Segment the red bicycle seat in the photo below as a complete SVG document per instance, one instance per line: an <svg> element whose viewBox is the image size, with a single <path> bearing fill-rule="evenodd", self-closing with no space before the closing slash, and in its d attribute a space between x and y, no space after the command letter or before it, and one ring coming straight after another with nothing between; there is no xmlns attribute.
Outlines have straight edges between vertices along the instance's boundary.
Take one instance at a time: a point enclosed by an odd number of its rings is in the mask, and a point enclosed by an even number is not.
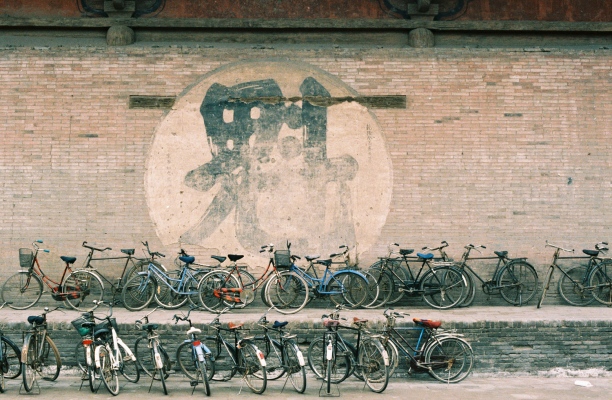
<svg viewBox="0 0 612 400"><path fill-rule="evenodd" d="M418 325L423 326L427 328L436 329L440 327L442 323L441 321L437 320L431 320L425 319L413 318L413 322Z"/></svg>
<svg viewBox="0 0 612 400"><path fill-rule="evenodd" d="M228 326L228 328L231 330L240 329L244 324L245 323L235 324L229 321Z"/></svg>

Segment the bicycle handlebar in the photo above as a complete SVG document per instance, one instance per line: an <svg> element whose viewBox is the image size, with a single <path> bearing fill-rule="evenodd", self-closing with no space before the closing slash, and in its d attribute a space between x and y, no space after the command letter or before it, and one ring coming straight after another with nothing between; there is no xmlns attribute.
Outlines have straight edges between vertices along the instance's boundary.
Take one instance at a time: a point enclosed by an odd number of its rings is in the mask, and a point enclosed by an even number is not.
<svg viewBox="0 0 612 400"><path fill-rule="evenodd" d="M423 247L422 250L428 250L435 251L440 250L444 248L449 246L448 242L444 240L444 241L441 242L441 246L440 246L436 248L430 248L427 246Z"/></svg>
<svg viewBox="0 0 612 400"><path fill-rule="evenodd" d="M146 248L147 251L151 257L155 257L156 256L161 257L165 257L165 254L163 254L159 252L152 252L150 251L148 241L144 241L146 242L141 242Z"/></svg>
<svg viewBox="0 0 612 400"><path fill-rule="evenodd" d="M107 247L104 249L96 248L92 246L88 246L86 241L85 240L82 244L83 247L93 250L101 252L108 250L112 250L112 248L108 247Z"/></svg>
<svg viewBox="0 0 612 400"><path fill-rule="evenodd" d="M552 244L547 241L545 247L552 247L557 249L562 250L566 252L574 252L574 249L568 250L570 249L561 248L563 247L557 246Z"/></svg>

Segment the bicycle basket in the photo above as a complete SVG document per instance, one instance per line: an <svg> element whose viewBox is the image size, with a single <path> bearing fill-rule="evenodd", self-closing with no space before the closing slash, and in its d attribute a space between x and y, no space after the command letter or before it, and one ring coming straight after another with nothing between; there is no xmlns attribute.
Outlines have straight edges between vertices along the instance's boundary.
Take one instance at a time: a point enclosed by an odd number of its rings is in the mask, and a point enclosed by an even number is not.
<svg viewBox="0 0 612 400"><path fill-rule="evenodd" d="M86 318L82 316L81 316L76 319L72 321L71 322L72 326L76 329L80 336L87 336L92 334L92 332L91 327L82 327L83 323L87 322L91 322Z"/></svg>
<svg viewBox="0 0 612 400"><path fill-rule="evenodd" d="M31 249L27 248L20 248L19 251L19 260L21 268L30 268L32 265L33 256L33 252Z"/></svg>
<svg viewBox="0 0 612 400"><path fill-rule="evenodd" d="M288 268L292 266L291 255L289 250L277 250L274 252L274 256L275 266L278 268Z"/></svg>

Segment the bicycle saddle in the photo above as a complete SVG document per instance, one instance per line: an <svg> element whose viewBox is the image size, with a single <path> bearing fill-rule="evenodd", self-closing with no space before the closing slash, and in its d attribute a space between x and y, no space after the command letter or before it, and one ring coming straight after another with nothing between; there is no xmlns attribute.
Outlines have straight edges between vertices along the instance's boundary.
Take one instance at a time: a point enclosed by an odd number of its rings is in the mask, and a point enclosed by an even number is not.
<svg viewBox="0 0 612 400"><path fill-rule="evenodd" d="M60 258L65 262L69 264L73 264L76 260L78 258L74 257L61 256Z"/></svg>
<svg viewBox="0 0 612 400"><path fill-rule="evenodd" d="M599 252L598 250L593 250L583 249L583 253L592 257L598 256Z"/></svg>
<svg viewBox="0 0 612 400"><path fill-rule="evenodd" d="M340 325L340 321L338 320L329 319L325 319L323 322L323 325L326 327L334 327Z"/></svg>
<svg viewBox="0 0 612 400"><path fill-rule="evenodd" d="M323 260L317 260L317 263L325 266L328 267L332 264L332 260L330 259L327 259Z"/></svg>
<svg viewBox="0 0 612 400"><path fill-rule="evenodd" d="M27 319L28 323L33 324L39 325L45 322L45 318L41 316L29 316Z"/></svg>
<svg viewBox="0 0 612 400"><path fill-rule="evenodd" d="M305 259L310 262L311 261L312 261L319 258L321 256L319 255L308 255L304 257L306 258Z"/></svg>
<svg viewBox="0 0 612 400"><path fill-rule="evenodd" d="M235 262L243 258L244 256L245 255L228 254L228 259L229 257L230 261Z"/></svg>
<svg viewBox="0 0 612 400"><path fill-rule="evenodd" d="M427 328L436 329L440 327L441 325L441 321L437 320L431 320L425 319L413 318L413 322L418 325L423 326Z"/></svg>
<svg viewBox="0 0 612 400"><path fill-rule="evenodd" d="M128 255L133 255L135 253L135 249L121 249L120 251L125 254Z"/></svg>
<svg viewBox="0 0 612 400"><path fill-rule="evenodd" d="M228 328L231 330L235 330L239 329L243 327L244 323L239 324L235 324L231 322L229 323L228 324Z"/></svg>
<svg viewBox="0 0 612 400"><path fill-rule="evenodd" d="M429 259L433 259L434 255L431 253L424 254L422 253L417 253L417 255L419 258L428 260Z"/></svg>
<svg viewBox="0 0 612 400"><path fill-rule="evenodd" d="M494 251L494 252L497 256L502 258L506 258L508 254L508 251Z"/></svg>
<svg viewBox="0 0 612 400"><path fill-rule="evenodd" d="M288 321L278 322L280 321L275 321L272 327L275 328L282 328L288 325Z"/></svg>
<svg viewBox="0 0 612 400"><path fill-rule="evenodd" d="M180 255L179 260L187 264L191 264L195 262L195 257L191 256L181 256Z"/></svg>
<svg viewBox="0 0 612 400"><path fill-rule="evenodd" d="M214 255L210 257L216 260L220 263L223 263L226 259L226 257L222 256L218 256Z"/></svg>
<svg viewBox="0 0 612 400"><path fill-rule="evenodd" d="M353 319L353 323L358 324L366 323L369 321L366 319L361 319L357 317L354 317Z"/></svg>
<svg viewBox="0 0 612 400"><path fill-rule="evenodd" d="M408 255L413 253L414 251L414 249L400 249L400 254L403 255Z"/></svg>

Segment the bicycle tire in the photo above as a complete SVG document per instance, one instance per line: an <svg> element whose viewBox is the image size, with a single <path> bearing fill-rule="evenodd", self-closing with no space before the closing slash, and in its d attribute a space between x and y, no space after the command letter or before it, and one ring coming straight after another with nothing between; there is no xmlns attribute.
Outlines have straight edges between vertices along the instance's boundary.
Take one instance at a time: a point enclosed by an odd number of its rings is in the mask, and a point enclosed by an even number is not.
<svg viewBox="0 0 612 400"><path fill-rule="evenodd" d="M167 280L164 282L160 282L160 279L156 278L156 290L154 294L154 301L162 308L171 310L180 308L188 302L188 296L184 293L182 293L181 285L180 281ZM176 274L176 275L180 274L180 271L170 271L169 276Z"/></svg>
<svg viewBox="0 0 612 400"><path fill-rule="evenodd" d="M21 363L21 352L17 345L10 339L6 336L2 336L2 363L0 363L0 369L3 371L5 379L14 379L18 377L21 373L22 368Z"/></svg>
<svg viewBox="0 0 612 400"><path fill-rule="evenodd" d="M383 271L379 268L376 268L368 270L371 275L376 279L377 285L379 288L379 293L378 297L376 301L371 307L376 308L386 305L391 298L393 293L395 289L393 278L388 271Z"/></svg>
<svg viewBox="0 0 612 400"><path fill-rule="evenodd" d="M259 355L259 351L257 347L251 343L244 343L240 349L239 364L239 368L244 378L247 385L254 394L261 394L265 391L267 384L267 379L266 366L261 363Z"/></svg>
<svg viewBox="0 0 612 400"><path fill-rule="evenodd" d="M22 374L23 385L26 392L32 391L35 378L35 369L34 365L36 362L36 340L32 334L28 333L25 338L24 341L22 353L23 360L22 363Z"/></svg>
<svg viewBox="0 0 612 400"><path fill-rule="evenodd" d="M508 264L501 269L497 283L497 286L503 299L509 303L516 306L521 306L529 302L536 294L538 286L538 278L537 273L533 267L528 263L524 261L515 261Z"/></svg>
<svg viewBox="0 0 612 400"><path fill-rule="evenodd" d="M360 271L366 278L368 282L368 295L366 299L362 305L363 308L369 309L376 308L377 306L378 297L380 293L380 289L378 285L377 280L369 271Z"/></svg>
<svg viewBox="0 0 612 400"><path fill-rule="evenodd" d="M319 379L326 379L327 363L326 356L326 344L323 338L319 337L314 339L309 346L307 356L309 368ZM338 384L345 380L351 373L353 368L348 353L341 348L339 343L336 343L338 347L334 353L335 355L332 365L331 374L332 374L331 383Z"/></svg>
<svg viewBox="0 0 612 400"><path fill-rule="evenodd" d="M359 308L368 298L369 285L367 278L357 274L352 271L339 271L334 274L332 279L327 284L326 291L337 292L329 295L331 301L336 305L342 305L348 308Z"/></svg>
<svg viewBox="0 0 612 400"><path fill-rule="evenodd" d="M371 391L378 393L382 393L388 385L389 377L389 371L388 367L389 361L388 356L382 345L379 341L371 339L366 339L361 342L359 350L359 367L364 380Z"/></svg>
<svg viewBox="0 0 612 400"><path fill-rule="evenodd" d="M105 345L101 345L96 348L100 365L100 376L105 386L109 392L114 396L119 395L119 388L118 371L112 367L112 363L110 357L109 351Z"/></svg>
<svg viewBox="0 0 612 400"><path fill-rule="evenodd" d="M230 354L224 344L217 337L209 336L202 340L202 341L211 352L210 360L211 360L210 364L212 371L208 373L211 381L229 381L237 372L237 360L234 359L235 350L233 346L228 344L232 354Z"/></svg>
<svg viewBox="0 0 612 400"><path fill-rule="evenodd" d="M151 350L149 347L149 341L147 337L141 337L136 340L134 347L134 354L135 354L137 363L141 371L150 377L155 378L153 379L158 380L161 378L152 376L155 369L155 364L151 356ZM167 353L163 347L158 347L160 354L163 358L164 364L170 366L171 362L169 357ZM167 368L168 371L171 368Z"/></svg>
<svg viewBox="0 0 612 400"><path fill-rule="evenodd" d="M459 302L458 307L468 307L472 305L475 298L476 286L473 278L471 274L465 268L460 268L461 271L466 283L466 288L464 298L463 300Z"/></svg>
<svg viewBox="0 0 612 400"><path fill-rule="evenodd" d="M595 300L604 305L611 306L612 304L612 263L608 261L602 261L591 273L589 277L589 287L592 288L592 294Z"/></svg>
<svg viewBox="0 0 612 400"><path fill-rule="evenodd" d="M387 340L384 347L387 352L389 359L389 377L392 377L399 365L399 352L397 347L391 340Z"/></svg>
<svg viewBox="0 0 612 400"><path fill-rule="evenodd" d="M297 344L292 340L288 340L284 342L283 350L284 352L285 366L286 372L291 383L295 390L300 394L305 392L307 386L305 365L303 356Z"/></svg>
<svg viewBox="0 0 612 400"><path fill-rule="evenodd" d="M8 305L11 309L22 310L27 309L35 305L41 298L43 291L43 285L40 277L28 271L21 271L9 277L3 285L1 291L2 301L9 304Z"/></svg>
<svg viewBox="0 0 612 400"><path fill-rule="evenodd" d="M59 376L61 368L61 357L58 348L50 337L46 334L45 341L43 344L42 353L40 361L41 365L39 366L40 370L39 373L44 380L51 381L55 381Z"/></svg>
<svg viewBox="0 0 612 400"><path fill-rule="evenodd" d="M461 381L469 375L472 369L474 361L474 356L471 347L468 343L461 339L454 337L445 337L434 341L425 349L425 363L428 367L428 371L433 378L445 383L456 383Z"/></svg>
<svg viewBox="0 0 612 400"><path fill-rule="evenodd" d="M197 356L194 356L193 351L193 347L191 342L183 342L178 347L176 351L176 357L177 363L181 371L186 377L192 381L197 380L198 367L196 364L196 360ZM208 375L206 380L211 380L214 373L214 369L209 366L206 368ZM211 362L206 364L212 364Z"/></svg>
<svg viewBox="0 0 612 400"><path fill-rule="evenodd" d="M388 273L390 278L393 279L393 289L384 303L389 305L398 303L404 296L406 293L400 290L404 282L408 280L408 275L400 260L397 259L389 260L380 259L371 265L367 270L378 269ZM388 271L391 269L396 273L394 274Z"/></svg>
<svg viewBox="0 0 612 400"><path fill-rule="evenodd" d="M458 269L450 267L443 266L441 267L435 267L425 273L421 282L420 289L423 295L423 300L432 307L438 309L448 309L457 306L464 298L464 292L467 285L462 274Z"/></svg>
<svg viewBox="0 0 612 400"><path fill-rule="evenodd" d="M265 288L266 292L266 297L269 301L271 306L278 312L284 314L290 314L297 313L305 307L309 299L309 292L307 283L302 277L291 271L284 271L277 276L273 275L270 281Z"/></svg>
<svg viewBox="0 0 612 400"><path fill-rule="evenodd" d="M139 368L136 361L136 357L132 354L128 347L122 342L118 344L120 356L120 365L119 372L123 375L125 379L132 383L138 383L140 376Z"/></svg>
<svg viewBox="0 0 612 400"><path fill-rule="evenodd" d="M192 277L185 286L185 291L192 294L187 295L188 300L190 307L195 308L201 309L202 307L199 295L198 287L201 280L209 271L199 271L194 273Z"/></svg>
<svg viewBox="0 0 612 400"><path fill-rule="evenodd" d="M156 260L150 261L152 260L140 260L135 264L127 270L122 279L122 284L124 285L134 276L141 272L146 272L150 263L156 266L156 267L164 272L167 272L167 269L160 263Z"/></svg>
<svg viewBox="0 0 612 400"><path fill-rule="evenodd" d="M155 360L155 351L159 352L159 355L162 359L161 368L157 365L158 364L154 361L155 368L153 377L155 380L155 376L159 376L159 380L161 383L163 392L166 396L168 393L166 382L166 378L168 377L168 372L166 368L166 364L164 355L165 351L162 354L161 346L157 343L154 342L152 347L150 350L152 361Z"/></svg>
<svg viewBox="0 0 612 400"><path fill-rule="evenodd" d="M240 287L244 290L249 290L253 292L252 296L248 296L248 302L246 303L241 302L233 304L235 308L243 308L247 306L253 302L255 298L257 290L256 291L255 286L256 278L251 274L248 271L242 270L238 272L240 273L240 278L235 275L233 270L230 274L239 282ZM226 306L232 306L233 303L224 302Z"/></svg>
<svg viewBox="0 0 612 400"><path fill-rule="evenodd" d="M208 378L208 373L205 362L201 362L198 360L196 360L196 364L198 368L198 376L202 376L202 382L204 389L205 395L210 397L211 393L210 386ZM199 378L197 378L197 379L199 383Z"/></svg>
<svg viewBox="0 0 612 400"><path fill-rule="evenodd" d="M281 344L274 340L267 343L263 342L266 341L265 336L262 340L254 339L257 343L261 343L263 346L256 346L263 352L266 362L266 374L267 380L277 380L285 374L285 370L284 366L282 348Z"/></svg>
<svg viewBox="0 0 612 400"><path fill-rule="evenodd" d="M564 275L563 273L558 282L558 287L559 295L569 304L575 306L586 306L594 302L595 298L592 290L588 287L589 285L588 267L585 265L581 265L570 269Z"/></svg>
<svg viewBox="0 0 612 400"><path fill-rule="evenodd" d="M240 285L237 279L232 275L226 271L218 270L214 270L203 276L198 285L198 288L200 303L205 309L211 312L215 312L222 307L224 307L223 291L227 290L233 295L233 290L240 289Z"/></svg>
<svg viewBox="0 0 612 400"><path fill-rule="evenodd" d="M542 291L540 297L538 301L537 308L541 308L544 299L549 288L552 277L555 268L552 264L549 268L545 278L543 282Z"/></svg>
<svg viewBox="0 0 612 400"><path fill-rule="evenodd" d="M4 373L0 368L0 393L4 393L6 389L6 386Z"/></svg>
<svg viewBox="0 0 612 400"><path fill-rule="evenodd" d="M61 292L66 294L66 298L65 303L75 310L84 311L90 308L94 301L102 301L104 296L104 286L101 279L94 273L84 270L77 270L68 275L61 287ZM74 298L70 295L72 295L73 294L78 297Z"/></svg>
<svg viewBox="0 0 612 400"><path fill-rule="evenodd" d="M93 393L97 391L97 388L95 388L96 373L95 360L93 355L94 353L94 348L92 344L86 349L84 348L85 357L86 359L89 352L89 362L86 361L86 370L90 391Z"/></svg>
<svg viewBox="0 0 612 400"><path fill-rule="evenodd" d="M156 291L156 282L147 275L136 275L129 280L125 285L122 291L122 300L125 308L131 311L136 311L141 310L148 306L152 301Z"/></svg>

